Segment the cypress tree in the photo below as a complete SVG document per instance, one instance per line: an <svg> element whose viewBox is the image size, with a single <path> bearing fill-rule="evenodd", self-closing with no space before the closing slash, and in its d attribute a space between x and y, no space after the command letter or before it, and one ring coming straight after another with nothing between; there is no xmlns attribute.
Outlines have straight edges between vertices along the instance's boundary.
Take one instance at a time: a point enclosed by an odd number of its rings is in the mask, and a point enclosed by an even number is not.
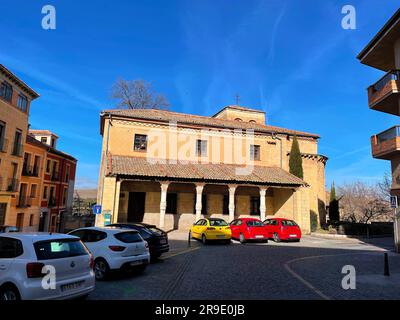
<svg viewBox="0 0 400 320"><path fill-rule="evenodd" d="M302 179L303 179L303 173L302 160L298 141L296 136L294 136L292 145L289 157L289 172L294 175Z"/></svg>
<svg viewBox="0 0 400 320"><path fill-rule="evenodd" d="M329 213L329 219L331 223L338 222L340 221L339 200L336 196L336 192L334 182L333 182L331 186L330 196Z"/></svg>

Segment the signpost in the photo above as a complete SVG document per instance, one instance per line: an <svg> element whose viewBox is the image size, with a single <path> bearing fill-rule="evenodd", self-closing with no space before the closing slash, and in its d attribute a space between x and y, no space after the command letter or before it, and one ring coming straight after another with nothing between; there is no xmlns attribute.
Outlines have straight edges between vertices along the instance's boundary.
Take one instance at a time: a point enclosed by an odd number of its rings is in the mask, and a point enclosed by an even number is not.
<svg viewBox="0 0 400 320"><path fill-rule="evenodd" d="M93 214L101 214L102 212L102 206L100 205L93 205L92 210L93 210Z"/></svg>
<svg viewBox="0 0 400 320"><path fill-rule="evenodd" d="M111 212L109 211L105 212L104 213L104 226L110 225L111 223Z"/></svg>
<svg viewBox="0 0 400 320"><path fill-rule="evenodd" d="M390 199L391 208L396 208L394 209L398 208L398 200L397 196L391 196Z"/></svg>

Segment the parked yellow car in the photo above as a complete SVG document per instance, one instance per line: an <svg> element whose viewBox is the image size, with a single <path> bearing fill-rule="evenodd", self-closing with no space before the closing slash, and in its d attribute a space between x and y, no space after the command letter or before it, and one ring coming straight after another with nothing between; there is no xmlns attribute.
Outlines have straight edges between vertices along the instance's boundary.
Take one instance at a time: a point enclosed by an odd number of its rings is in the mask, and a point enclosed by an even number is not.
<svg viewBox="0 0 400 320"><path fill-rule="evenodd" d="M201 240L205 245L209 240L216 241L216 240L223 241L229 244L231 241L231 231L230 227L227 222L222 219L216 218L211 218L207 219L200 219L191 227L190 232L190 238Z"/></svg>

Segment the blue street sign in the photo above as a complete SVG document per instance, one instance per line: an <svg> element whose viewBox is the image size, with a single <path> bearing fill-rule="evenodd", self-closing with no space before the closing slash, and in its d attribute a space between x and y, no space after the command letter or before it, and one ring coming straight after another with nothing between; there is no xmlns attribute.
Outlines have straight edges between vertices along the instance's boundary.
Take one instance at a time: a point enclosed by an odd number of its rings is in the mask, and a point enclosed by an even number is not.
<svg viewBox="0 0 400 320"><path fill-rule="evenodd" d="M111 214L109 213L105 213L104 216L104 226L110 225L111 223Z"/></svg>
<svg viewBox="0 0 400 320"><path fill-rule="evenodd" d="M94 214L101 214L102 212L102 206L100 205L95 205L92 207L93 213Z"/></svg>

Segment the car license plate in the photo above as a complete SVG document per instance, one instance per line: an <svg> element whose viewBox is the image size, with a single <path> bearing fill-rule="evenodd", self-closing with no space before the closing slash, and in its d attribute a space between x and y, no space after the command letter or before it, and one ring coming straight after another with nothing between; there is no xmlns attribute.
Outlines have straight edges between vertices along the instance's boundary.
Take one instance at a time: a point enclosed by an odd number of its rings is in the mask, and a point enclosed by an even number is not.
<svg viewBox="0 0 400 320"><path fill-rule="evenodd" d="M290 237L297 237L297 235L295 234L290 234Z"/></svg>
<svg viewBox="0 0 400 320"><path fill-rule="evenodd" d="M264 238L264 236L262 235L255 235L255 238Z"/></svg>
<svg viewBox="0 0 400 320"><path fill-rule="evenodd" d="M61 291L68 291L80 288L84 282L85 281L78 281L80 282L69 283L71 284L66 284L61 286Z"/></svg>
<svg viewBox="0 0 400 320"><path fill-rule="evenodd" d="M217 238L225 238L225 235L217 235Z"/></svg>
<svg viewBox="0 0 400 320"><path fill-rule="evenodd" d="M136 260L138 261L134 261L130 263L130 266L134 266L138 265L143 264L143 261L141 260Z"/></svg>

